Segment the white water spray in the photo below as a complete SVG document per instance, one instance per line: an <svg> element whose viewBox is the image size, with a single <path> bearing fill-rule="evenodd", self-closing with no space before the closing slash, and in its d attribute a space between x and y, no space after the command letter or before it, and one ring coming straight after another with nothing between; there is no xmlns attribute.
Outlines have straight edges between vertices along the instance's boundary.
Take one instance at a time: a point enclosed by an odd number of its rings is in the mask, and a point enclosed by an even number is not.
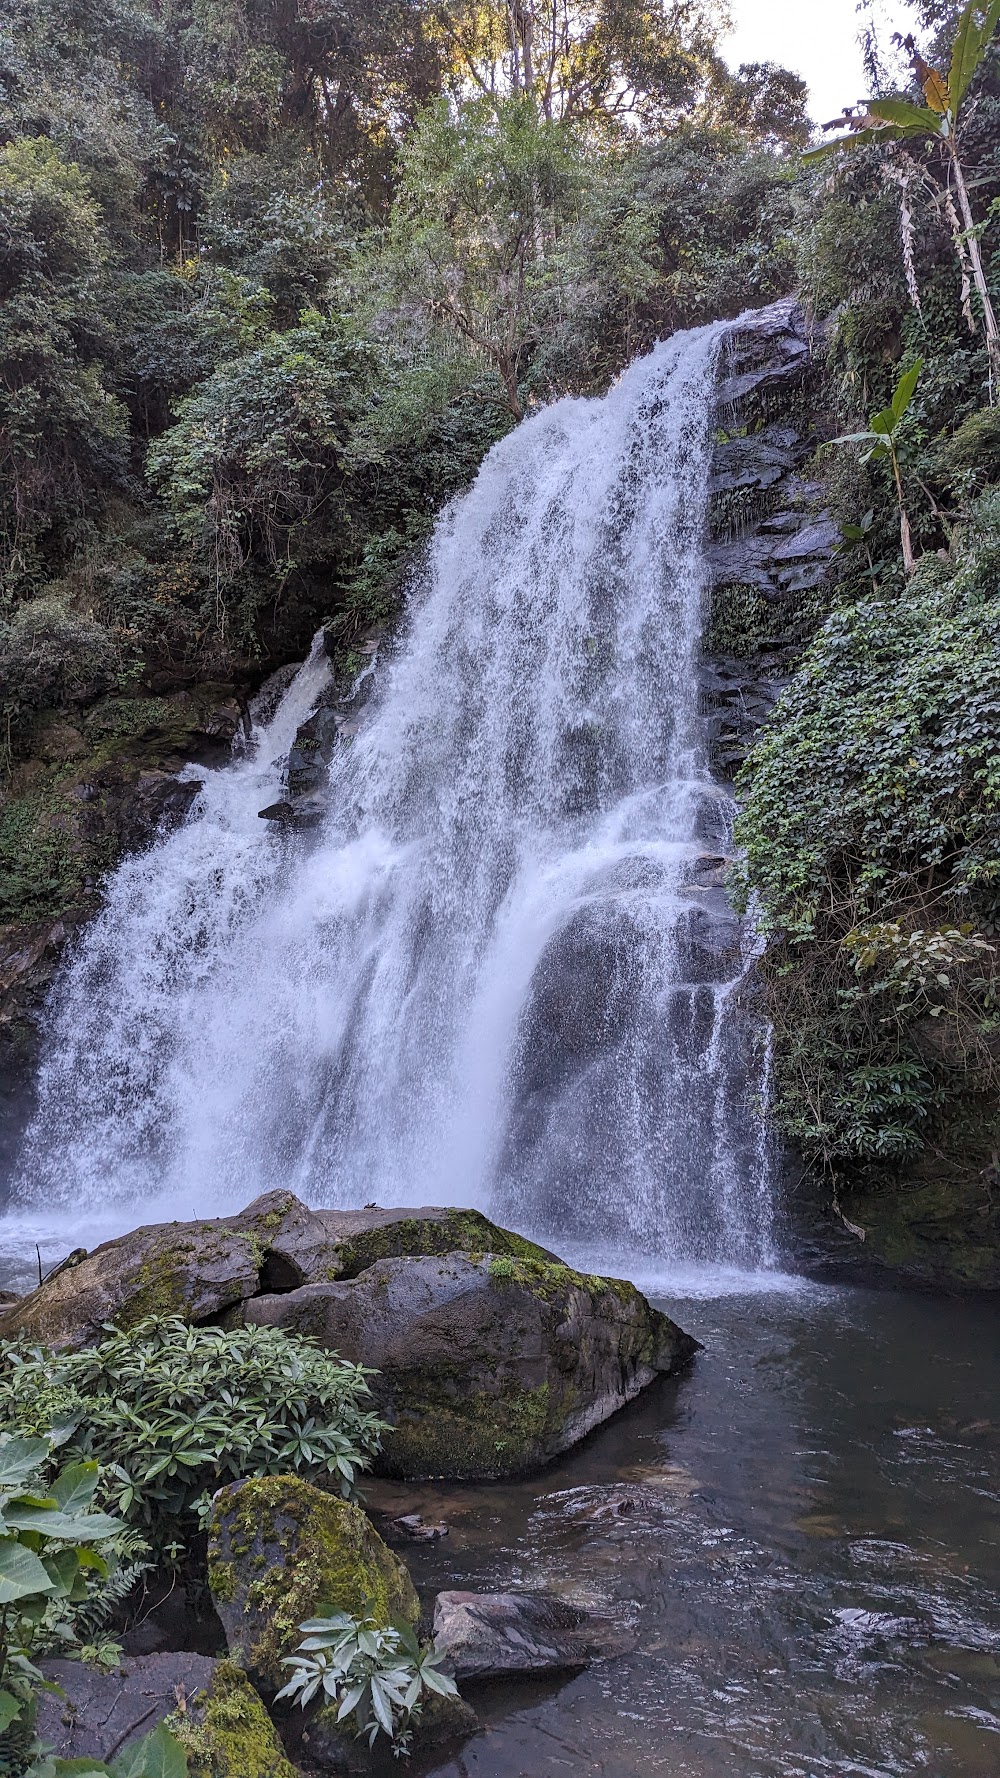
<svg viewBox="0 0 1000 1778"><path fill-rule="evenodd" d="M604 400L562 400L525 422L491 452L471 490L440 519L405 639L384 667L362 731L333 760L328 818L320 831L294 837L257 818L276 791L292 736L323 688L322 656L311 657L248 758L211 773L187 824L112 876L105 906L61 976L49 1009L37 1115L27 1135L10 1238L93 1239L146 1219L223 1213L278 1185L318 1205L474 1203L522 1228L636 1266L668 1262L759 1267L771 1256L767 1164L732 990L744 967L741 936L704 859L727 849L732 805L709 776L696 685L715 362L722 328L678 335L632 367Z"/></svg>

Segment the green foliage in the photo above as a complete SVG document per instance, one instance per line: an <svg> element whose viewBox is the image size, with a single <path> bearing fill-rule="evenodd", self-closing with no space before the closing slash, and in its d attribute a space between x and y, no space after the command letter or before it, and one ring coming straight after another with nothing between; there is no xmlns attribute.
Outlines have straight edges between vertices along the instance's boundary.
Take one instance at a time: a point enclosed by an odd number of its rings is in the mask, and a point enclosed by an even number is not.
<svg viewBox="0 0 1000 1778"><path fill-rule="evenodd" d="M124 473L125 414L106 378L100 359L106 326L101 317L101 277L106 248L101 216L81 168L64 160L54 144L42 137L10 141L0 152L0 581L9 595L38 569L38 550L83 517L88 497L100 483L115 483Z"/></svg>
<svg viewBox="0 0 1000 1778"><path fill-rule="evenodd" d="M27 1762L37 1689L43 1680L33 1658L55 1645L65 1653L79 1647L75 1612L93 1601L94 1588L108 1579L115 1541L124 1529L118 1520L92 1509L100 1468L94 1461L70 1462L51 1474L52 1437L15 1437L0 1434L0 1751L5 1737L10 1748L21 1747Z"/></svg>
<svg viewBox="0 0 1000 1778"><path fill-rule="evenodd" d="M116 649L108 632L90 617L78 615L66 601L49 595L23 603L7 623L0 624L0 705L4 713L5 732L0 739L0 750L9 757L14 742L41 708L93 700L114 684L119 663Z"/></svg>
<svg viewBox="0 0 1000 1778"><path fill-rule="evenodd" d="M763 970L781 1041L781 1111L786 1128L827 1163L900 1156L919 1149L939 1116L973 1085L983 1092L996 1083L996 935L1000 927L1000 773L994 738L1000 711L1000 602L996 597L997 515L993 496L980 503L957 566L931 558L919 566L904 600L864 600L835 612L817 635L739 780L745 801L738 828L756 913L771 942Z"/></svg>
<svg viewBox="0 0 1000 1778"><path fill-rule="evenodd" d="M248 1476L294 1472L331 1477L347 1498L378 1445L383 1424L366 1407L365 1372L322 1351L314 1342L267 1328L192 1328L177 1318L149 1317L125 1333L111 1332L95 1349L73 1354L54 1354L18 1343L3 1344L0 1407L5 1423L15 1427L36 1426L53 1412L74 1453L104 1463L104 1491L114 1509L143 1529L157 1551L179 1545L204 1521L211 1495L222 1483Z"/></svg>
<svg viewBox="0 0 1000 1778"><path fill-rule="evenodd" d="M181 1741L161 1722L152 1732L138 1741L133 1742L108 1765L89 1757L66 1760L40 1753L25 1774L25 1778L76 1778L187 1778L188 1759Z"/></svg>
<svg viewBox="0 0 1000 1778"><path fill-rule="evenodd" d="M382 1732L390 1739L397 1754L408 1751L410 1726L420 1718L424 1692L443 1697L458 1696L455 1682L439 1670L440 1657L429 1647L422 1647L409 1626L381 1627L371 1618L360 1621L340 1611L303 1622L299 1627L304 1637L295 1653L282 1661L292 1674L277 1697L295 1699L303 1709L317 1696L328 1698L337 1708L337 1722L353 1718L357 1736L366 1736L371 1747Z"/></svg>

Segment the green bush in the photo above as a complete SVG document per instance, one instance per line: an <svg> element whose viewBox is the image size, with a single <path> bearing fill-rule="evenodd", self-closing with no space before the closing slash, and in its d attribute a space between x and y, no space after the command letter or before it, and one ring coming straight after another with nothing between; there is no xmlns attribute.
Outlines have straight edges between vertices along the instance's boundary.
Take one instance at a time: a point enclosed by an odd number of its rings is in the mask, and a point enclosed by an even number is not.
<svg viewBox="0 0 1000 1778"><path fill-rule="evenodd" d="M17 1430L33 1431L55 1423L74 1454L105 1464L103 1487L110 1506L144 1530L156 1552L173 1552L199 1528L212 1493L224 1483L247 1476L299 1472L314 1478L325 1476L347 1497L378 1447L383 1424L367 1407L366 1372L323 1351L315 1342L268 1328L191 1328L178 1318L150 1317L124 1333L112 1332L95 1348L75 1354L55 1354L20 1343L0 1344L0 1417Z"/></svg>
<svg viewBox="0 0 1000 1778"><path fill-rule="evenodd" d="M901 599L864 601L834 613L816 637L737 782L745 802L736 832L746 852L745 892L770 943L761 967L779 1038L779 1113L787 1130L826 1164L902 1159L918 1150L961 1097L997 1087L997 941L1000 934L1000 610L995 561L1000 534L993 496L976 506L959 563L924 557Z"/></svg>
<svg viewBox="0 0 1000 1778"><path fill-rule="evenodd" d="M292 1674L277 1697L293 1699L304 1709L315 1698L329 1699L337 1710L337 1722L353 1723L357 1736L367 1738L370 1747L383 1732L390 1740L397 1756L409 1752L411 1728L421 1715L425 1693L445 1698L458 1696L454 1680L438 1670L441 1657L429 1647L421 1646L409 1626L378 1626L373 1619L358 1620L343 1612L302 1622L303 1639L295 1653L282 1661Z"/></svg>
<svg viewBox="0 0 1000 1778"><path fill-rule="evenodd" d="M0 624L0 699L5 725L0 744L8 756L37 712L42 708L90 700L113 687L120 661L113 639L100 623L73 610L68 602L55 596L35 598L20 606L8 622Z"/></svg>

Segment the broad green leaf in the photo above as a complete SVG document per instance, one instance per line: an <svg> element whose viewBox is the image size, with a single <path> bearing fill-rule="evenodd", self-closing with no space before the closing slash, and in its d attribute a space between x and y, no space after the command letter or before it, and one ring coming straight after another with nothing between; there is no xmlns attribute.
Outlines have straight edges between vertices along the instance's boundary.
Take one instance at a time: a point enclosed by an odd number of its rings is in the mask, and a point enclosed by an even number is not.
<svg viewBox="0 0 1000 1778"><path fill-rule="evenodd" d="M62 1511L70 1514L82 1511L90 1506L96 1489L100 1466L95 1460L68 1465L52 1484L52 1494Z"/></svg>
<svg viewBox="0 0 1000 1778"><path fill-rule="evenodd" d="M887 124L879 128L862 129L807 150L803 153L802 160L814 160L828 156L843 149L852 149L864 147L876 142L901 139L907 133L899 128Z"/></svg>
<svg viewBox="0 0 1000 1778"><path fill-rule="evenodd" d="M49 1440L41 1438L22 1439L13 1437L0 1444L0 1488L12 1488L22 1485L49 1453Z"/></svg>
<svg viewBox="0 0 1000 1778"><path fill-rule="evenodd" d="M964 9L960 17L954 40L948 86L950 106L953 116L957 116L960 105L978 65L1000 22L1000 0L991 0L985 7L977 0L973 0Z"/></svg>
<svg viewBox="0 0 1000 1778"><path fill-rule="evenodd" d="M892 399L891 410L895 423L899 422L905 414L913 398L923 366L923 359L919 357L898 381Z"/></svg>
<svg viewBox="0 0 1000 1778"><path fill-rule="evenodd" d="M123 1529L122 1521L101 1513L70 1515L51 1508L21 1507L12 1505L7 1508L5 1514L9 1526L15 1529L35 1532L43 1536L67 1541L92 1542L114 1536Z"/></svg>
<svg viewBox="0 0 1000 1778"><path fill-rule="evenodd" d="M66 1549L42 1557L43 1565L60 1594L68 1595L79 1572L79 1561L76 1551L72 1549Z"/></svg>
<svg viewBox="0 0 1000 1778"><path fill-rule="evenodd" d="M41 1593L49 1593L55 1590L55 1584L51 1579L38 1556L32 1551L12 1538L0 1538L0 1606Z"/></svg>
<svg viewBox="0 0 1000 1778"><path fill-rule="evenodd" d="M867 107L870 114L904 130L908 133L936 135L941 133L941 117L928 107L920 107L905 99L891 98L880 98L867 101Z"/></svg>
<svg viewBox="0 0 1000 1778"><path fill-rule="evenodd" d="M181 1744L161 1722L152 1733L126 1750L112 1765L113 1778L187 1778L188 1768L187 1755Z"/></svg>
<svg viewBox="0 0 1000 1778"><path fill-rule="evenodd" d="M0 1690L0 1733L2 1733L19 1714L23 1703L6 1690Z"/></svg>

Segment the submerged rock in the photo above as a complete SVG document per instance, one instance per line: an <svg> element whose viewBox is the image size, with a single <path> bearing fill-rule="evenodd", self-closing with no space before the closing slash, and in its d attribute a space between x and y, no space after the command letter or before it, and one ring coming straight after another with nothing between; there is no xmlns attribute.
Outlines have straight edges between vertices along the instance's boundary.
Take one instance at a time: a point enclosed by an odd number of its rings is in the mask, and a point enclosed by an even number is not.
<svg viewBox="0 0 1000 1778"><path fill-rule="evenodd" d="M352 1280L310 1286L279 1296L262 1296L244 1306L245 1321L311 1335L344 1357L376 1368L372 1389L378 1409L393 1426L378 1466L384 1474L490 1479L529 1472L565 1450L631 1400L658 1375L678 1370L696 1349L696 1342L651 1306L630 1283L582 1275L561 1264L494 1254L434 1257L380 1260Z"/></svg>
<svg viewBox="0 0 1000 1778"><path fill-rule="evenodd" d="M419 1620L419 1603L406 1568L388 1548L361 1509L291 1476L255 1478L225 1487L216 1495L209 1530L209 1584L230 1652L267 1695L278 1691L288 1677L280 1662L300 1643L299 1624L323 1610L340 1610L357 1617L371 1616L379 1626L406 1621L414 1627Z"/></svg>
<svg viewBox="0 0 1000 1778"><path fill-rule="evenodd" d="M419 1715L412 1724L410 1754L404 1763L395 1759L384 1735L370 1749L366 1738L358 1739L344 1723L338 1723L336 1706L326 1704L302 1723L295 1752L311 1770L341 1778L389 1778L392 1773L427 1770L428 1761L436 1765L445 1754L477 1731L480 1722L474 1710L461 1698L428 1696Z"/></svg>
<svg viewBox="0 0 1000 1778"><path fill-rule="evenodd" d="M588 1612L549 1595L537 1593L480 1594L464 1591L444 1591L436 1597L432 1630L436 1649L448 1657L448 1665L458 1680L498 1678L511 1673L533 1673L572 1670L586 1666L608 1641L610 1627Z"/></svg>

